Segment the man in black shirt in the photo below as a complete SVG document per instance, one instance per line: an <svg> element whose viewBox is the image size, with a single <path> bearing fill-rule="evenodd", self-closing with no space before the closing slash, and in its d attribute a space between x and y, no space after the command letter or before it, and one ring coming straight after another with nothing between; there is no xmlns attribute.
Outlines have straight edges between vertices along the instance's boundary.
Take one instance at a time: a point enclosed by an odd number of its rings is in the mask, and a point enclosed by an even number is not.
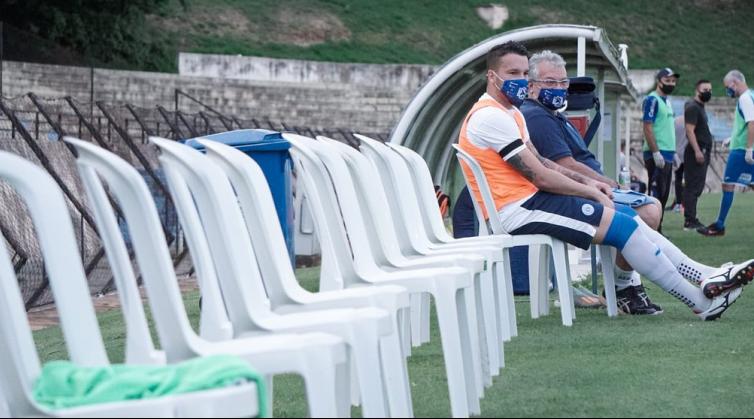
<svg viewBox="0 0 754 419"><path fill-rule="evenodd" d="M686 186L683 199L685 211L685 217L684 230L690 230L705 229L704 225L697 219L697 202L705 187L707 173L710 161L713 139L708 126L708 117L705 110L705 103L710 100L712 86L708 80L699 80L696 84L696 93L694 99L686 102L684 115L686 134L689 143L685 150L684 159Z"/></svg>

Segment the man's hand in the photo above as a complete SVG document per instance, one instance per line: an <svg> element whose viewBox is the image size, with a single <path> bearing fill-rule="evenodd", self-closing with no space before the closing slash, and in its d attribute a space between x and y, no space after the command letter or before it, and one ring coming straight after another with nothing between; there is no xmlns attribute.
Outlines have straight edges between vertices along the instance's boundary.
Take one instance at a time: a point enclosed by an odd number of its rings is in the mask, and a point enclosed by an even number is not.
<svg viewBox="0 0 754 419"><path fill-rule="evenodd" d="M749 148L747 149L746 150L745 159L748 165L754 165L754 149L750 148Z"/></svg>
<svg viewBox="0 0 754 419"><path fill-rule="evenodd" d="M614 203L611 198L606 195L601 191L597 189L594 190L594 196L591 198L595 201L603 205L604 207L609 208L614 208Z"/></svg>
<svg viewBox="0 0 754 419"><path fill-rule="evenodd" d="M695 153L696 162L700 165L704 165L706 160L704 153L700 150L696 150Z"/></svg>
<svg viewBox="0 0 754 419"><path fill-rule="evenodd" d="M605 183L594 180L588 183L590 184L587 186L591 186L595 188L611 200L613 199L613 190L614 188L609 185Z"/></svg>
<svg viewBox="0 0 754 419"><path fill-rule="evenodd" d="M664 169L666 163L664 158L661 152L657 151L652 153L652 156L656 166L659 169Z"/></svg>

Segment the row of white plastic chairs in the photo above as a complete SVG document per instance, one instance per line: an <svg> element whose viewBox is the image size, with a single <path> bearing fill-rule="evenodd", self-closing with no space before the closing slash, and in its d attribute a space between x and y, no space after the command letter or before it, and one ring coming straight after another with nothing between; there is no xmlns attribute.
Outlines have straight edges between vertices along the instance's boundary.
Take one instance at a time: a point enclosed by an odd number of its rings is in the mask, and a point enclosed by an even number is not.
<svg viewBox="0 0 754 419"><path fill-rule="evenodd" d="M431 178L423 160L410 150L362 137L362 152L325 138L314 139L286 134L313 216L324 254L320 293L306 292L296 281L276 218L271 194L259 167L243 153L221 144L201 140L207 155L171 140L150 138L161 151L160 157L196 269L203 303L198 336L190 327L153 200L141 175L122 159L87 142L65 137L78 153L77 163L114 275L126 325L126 364L174 363L199 356L227 354L242 356L270 380L274 374L293 373L303 376L311 416L349 416L351 404L362 403L364 416L413 416L406 361L412 346L429 341L429 295L435 299L447 376L452 416L459 417L480 413L479 400L504 364L503 342L517 335L509 262L502 250L518 245L543 244L540 237L493 236L456 240L447 234L435 202ZM258 406L253 384L158 400L128 402L59 411L47 411L33 402L31 388L41 369L10 262L4 249L0 261L2 287L0 385L12 416L141 416L253 415ZM80 365L106 365L108 361L89 297L64 198L52 179L38 167L16 156L0 152L0 177L11 184L26 202L36 226L71 360ZM140 274L144 281L162 349L157 351L150 335L134 271L108 193L116 200L125 218Z"/></svg>

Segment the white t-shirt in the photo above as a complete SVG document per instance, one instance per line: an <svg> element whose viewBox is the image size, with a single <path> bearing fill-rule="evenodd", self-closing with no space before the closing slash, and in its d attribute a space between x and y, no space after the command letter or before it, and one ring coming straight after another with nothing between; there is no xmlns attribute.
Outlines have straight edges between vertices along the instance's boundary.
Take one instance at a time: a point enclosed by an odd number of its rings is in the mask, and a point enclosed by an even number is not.
<svg viewBox="0 0 754 419"><path fill-rule="evenodd" d="M754 121L754 100L750 91L749 90L739 98L739 107L743 115L744 122L750 122Z"/></svg>
<svg viewBox="0 0 754 419"><path fill-rule="evenodd" d="M475 146L481 148L491 148L497 152L505 151L503 157L506 161L518 154L526 148L525 144L529 139L528 130L524 124L524 130L525 138L521 138L521 133L518 125L514 117L508 113L496 107L490 106L478 110L472 115L467 124L467 136L470 142ZM485 93L479 100L491 99L494 100L489 94ZM514 108L510 112L521 112Z"/></svg>

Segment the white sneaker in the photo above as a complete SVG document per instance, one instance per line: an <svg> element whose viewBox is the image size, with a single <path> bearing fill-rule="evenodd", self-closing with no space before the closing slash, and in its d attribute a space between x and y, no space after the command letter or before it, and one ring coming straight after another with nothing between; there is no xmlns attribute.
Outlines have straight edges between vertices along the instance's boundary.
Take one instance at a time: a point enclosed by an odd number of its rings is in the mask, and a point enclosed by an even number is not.
<svg viewBox="0 0 754 419"><path fill-rule="evenodd" d="M714 321L718 319L737 299L741 295L743 288L739 287L732 290L728 291L713 299L709 309L701 313L696 313L703 321Z"/></svg>
<svg viewBox="0 0 754 419"><path fill-rule="evenodd" d="M716 297L732 289L741 287L754 280L754 259L734 266L725 266L720 268L709 277L701 282L701 287L705 296L711 299Z"/></svg>

